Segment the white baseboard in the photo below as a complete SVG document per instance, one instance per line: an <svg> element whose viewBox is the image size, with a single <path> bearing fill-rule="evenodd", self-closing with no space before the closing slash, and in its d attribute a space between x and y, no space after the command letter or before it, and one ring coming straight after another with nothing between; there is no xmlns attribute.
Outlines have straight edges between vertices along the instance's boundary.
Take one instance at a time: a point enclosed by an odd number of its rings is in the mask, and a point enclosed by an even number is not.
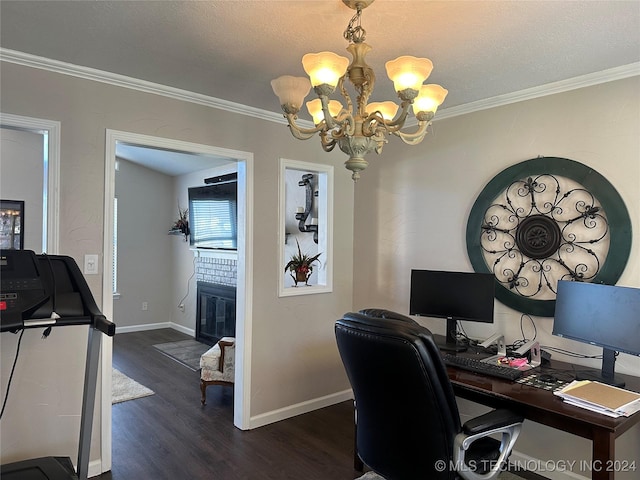
<svg viewBox="0 0 640 480"><path fill-rule="evenodd" d="M116 325L116 334L125 333L137 332L141 331L154 330L158 329L171 328L171 322L163 322L161 323L147 324L127 326L123 326L121 327Z"/></svg>
<svg viewBox="0 0 640 480"><path fill-rule="evenodd" d="M520 452L513 450L509 459L509 463L517 467L537 474L550 480L589 480L590 476L588 477L581 475L575 472L590 473L581 469L581 464L579 461L565 460L543 460L537 459Z"/></svg>
<svg viewBox="0 0 640 480"><path fill-rule="evenodd" d="M123 333L127 333L143 331L162 329L169 328L179 331L188 335L195 337L195 330L183 326L172 322L163 322L161 323L147 324L127 326L120 327L116 326L116 334Z"/></svg>
<svg viewBox="0 0 640 480"><path fill-rule="evenodd" d="M173 322L170 322L170 328L181 332L191 336L195 338L195 329L193 329L177 324Z"/></svg>
<svg viewBox="0 0 640 480"><path fill-rule="evenodd" d="M250 418L249 429L253 429L273 423L302 414L349 400L353 399L353 393L351 389L321 397L296 404L269 412L258 415Z"/></svg>
<svg viewBox="0 0 640 480"><path fill-rule="evenodd" d="M100 475L105 472L102 471L102 464L101 460L97 459L99 460L94 460L89 462L87 474L88 472L88 478L95 477Z"/></svg>

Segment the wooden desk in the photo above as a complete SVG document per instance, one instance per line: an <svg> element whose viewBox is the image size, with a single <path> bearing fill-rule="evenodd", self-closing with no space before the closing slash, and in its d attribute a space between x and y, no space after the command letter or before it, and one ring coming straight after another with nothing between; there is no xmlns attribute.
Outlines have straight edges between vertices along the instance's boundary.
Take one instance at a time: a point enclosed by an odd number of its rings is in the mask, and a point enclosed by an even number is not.
<svg viewBox="0 0 640 480"><path fill-rule="evenodd" d="M457 396L494 408L508 408L521 413L527 419L592 440L592 480L614 480L615 470L620 468L615 463L615 439L640 422L640 411L630 417L613 418L564 403L560 398L543 389L472 373L448 367L447 372ZM626 375L619 375L625 379L627 389L640 392L640 378ZM573 365L555 361L550 365L554 369L572 371Z"/></svg>

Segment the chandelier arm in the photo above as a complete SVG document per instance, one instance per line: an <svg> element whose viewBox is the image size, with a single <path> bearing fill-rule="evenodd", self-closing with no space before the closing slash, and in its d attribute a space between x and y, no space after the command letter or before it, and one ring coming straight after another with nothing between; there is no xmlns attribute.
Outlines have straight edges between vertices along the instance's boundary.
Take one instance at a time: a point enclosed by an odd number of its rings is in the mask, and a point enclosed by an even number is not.
<svg viewBox="0 0 640 480"><path fill-rule="evenodd" d="M403 101L401 105L402 110L396 118L392 120L385 120L381 113L378 111L372 113L363 120L363 134L366 136L373 136L378 130L383 129L385 132L394 134L404 127L411 102L407 101Z"/></svg>
<svg viewBox="0 0 640 480"><path fill-rule="evenodd" d="M344 128L344 125L347 118L347 113L345 110L341 110L336 117L331 116L328 105L329 103L329 98L324 95L319 97L321 101L322 109L324 117L324 122L326 126L326 129L332 129L337 128L341 129Z"/></svg>
<svg viewBox="0 0 640 480"><path fill-rule="evenodd" d="M427 133L427 129L431 122L429 121L418 121L418 129L413 133L407 133L399 131L391 132L401 138L403 142L409 145L417 145L423 140Z"/></svg>
<svg viewBox="0 0 640 480"><path fill-rule="evenodd" d="M344 83L346 76L347 75L343 75L339 80L337 87L340 92L341 96L345 99L346 103L346 110L350 112L354 111L353 110L353 104L350 96L346 88L345 87Z"/></svg>
<svg viewBox="0 0 640 480"><path fill-rule="evenodd" d="M363 121L362 127L363 135L367 137L373 137L379 129L386 130L385 122L383 117L379 111L376 111L367 116Z"/></svg>
<svg viewBox="0 0 640 480"><path fill-rule="evenodd" d="M409 108L413 102L407 101L403 101L401 104L401 111L399 115L394 119L390 121L384 121L385 127L398 127L393 130L389 129L389 131L393 131L401 129L404 125L406 121L409 112Z"/></svg>
<svg viewBox="0 0 640 480"><path fill-rule="evenodd" d="M311 138L315 133L320 132L326 129L326 125L324 121L319 124L314 128L303 128L298 126L295 121L296 115L292 114L285 114L285 118L287 118L289 128L291 132L294 137L301 140L305 140Z"/></svg>
<svg viewBox="0 0 640 480"><path fill-rule="evenodd" d="M373 71L370 67L366 66L364 69L364 75L366 80L357 90L359 91L359 95L357 99L358 107L360 115L365 116L366 114L366 106L373 91L375 86L375 75Z"/></svg>
<svg viewBox="0 0 640 480"><path fill-rule="evenodd" d="M350 136L354 135L355 131L355 120L351 114L343 110L340 114L339 119L334 124L333 129L326 128L325 130L330 131L332 138L337 139L342 138L346 136Z"/></svg>
<svg viewBox="0 0 640 480"><path fill-rule="evenodd" d="M320 132L321 142L322 147L325 152L328 152L332 151L337 143L337 140L333 138L329 138L328 133L326 130Z"/></svg>
<svg viewBox="0 0 640 480"><path fill-rule="evenodd" d="M346 103L346 108L342 110L345 112L344 118L342 112L340 120L344 130L344 134L349 135L353 135L355 131L355 122L353 116L353 103L349 94L344 85L345 75L339 79L338 88L342 97L343 97Z"/></svg>

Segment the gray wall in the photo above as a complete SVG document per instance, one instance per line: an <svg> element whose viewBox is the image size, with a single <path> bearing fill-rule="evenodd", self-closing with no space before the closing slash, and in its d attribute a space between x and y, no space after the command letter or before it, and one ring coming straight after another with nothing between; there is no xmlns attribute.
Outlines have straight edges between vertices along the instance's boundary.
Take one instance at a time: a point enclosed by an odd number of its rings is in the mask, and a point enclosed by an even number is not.
<svg viewBox="0 0 640 480"><path fill-rule="evenodd" d="M60 252L81 260L85 253L102 252L105 128L114 129L245 151L254 153L254 259L250 267L253 278L253 324L251 350L251 416L255 418L349 388L333 339L333 320L346 311L361 307L382 306L406 312L408 301L408 269L417 266L470 270L464 246L464 228L471 205L486 182L507 166L540 155L569 157L594 167L614 184L625 200L632 217L634 233L640 231L639 89L638 77L436 122L432 135L418 147L407 147L392 138L381 157L373 157L357 186L354 216L354 188L348 172L342 170L342 153L324 154L316 141L300 142L291 137L284 126L180 101L3 62L1 90L3 112L61 121L60 216ZM43 345L36 331L27 332L2 427L2 463L45 454L75 455L86 329L72 328L58 331ZM277 264L279 157L336 165L334 232L334 284L333 293L282 298L277 297L277 279L283 267ZM539 458L585 458L589 443L528 422L517 448L524 453ZM497 326L504 327L509 341L519 337L519 314L497 304ZM636 459L640 448L639 428L622 436L617 458ZM636 243L620 283L640 287L640 249ZM3 390L14 351L3 333L2 364ZM550 319L536 319L542 342L553 342ZM620 370L640 371L638 360L621 354ZM102 276L96 275L87 278L100 305ZM100 428L98 424L91 459L98 458ZM183 279L191 267L187 261L176 273ZM491 332L469 329L472 336ZM441 334L441 323L428 325ZM470 406L462 414L472 414Z"/></svg>
<svg viewBox="0 0 640 480"><path fill-rule="evenodd" d="M173 178L169 176L119 158L119 168L116 172L115 193L118 200L118 240L117 273L119 298L114 299L112 320L119 327L166 322L171 305L173 277L172 260L172 240L167 233L177 216L177 205L173 197ZM142 310L142 302L147 302L148 310Z"/></svg>
<svg viewBox="0 0 640 480"><path fill-rule="evenodd" d="M541 155L570 158L594 168L612 183L624 200L630 215L634 240L630 257L619 284L640 287L640 142L640 76L439 121L433 125L433 132L418 147L408 148L397 142L389 142L381 158L375 158L359 183L356 194L354 308L384 307L408 314L410 274L412 268L472 271L465 244L466 224L471 208L482 189L497 174L509 166ZM517 450L534 458L555 460L590 459L590 442L526 421L524 431L516 446ZM519 313L496 301L495 325L464 323L466 332L473 338L486 338L499 329L509 342L522 338ZM601 354L601 349L551 336L553 319L534 317L540 343L592 355ZM640 462L640 428L635 428L620 438L617 444L617 459ZM620 354L616 367L618 371L639 375L640 358ZM417 319L437 333L444 334L444 321ZM637 479L637 472L616 473L616 479ZM477 412L465 401L461 412L467 417ZM559 478L560 472L540 472L550 478ZM530 337L534 332L525 319L525 331ZM596 366L597 361L582 361ZM586 472L572 472L586 477ZM554 358L564 359L554 352Z"/></svg>
<svg viewBox="0 0 640 480"><path fill-rule="evenodd" d="M278 262L278 181L280 157L340 166L344 160L340 152L325 154L316 141L301 142L292 138L283 125L146 93L3 62L1 87L2 110L6 113L61 121L60 210L60 252L72 256L80 263L85 253L103 252L103 221L105 130L112 129L249 152L254 154L253 229L254 235L253 262L249 267L253 280L253 311L250 353L250 415L255 418L346 390L348 385L335 345L332 322L352 306L353 186L349 173L336 168L334 231L335 235L334 288L333 293L281 299L277 295L277 279L282 269ZM38 331L26 333L23 348L2 427L2 439L11 439L16 448L2 451L2 462L53 454L75 456L82 389L83 350L86 343L86 329L63 329L55 336L62 344L48 340L51 350L42 349ZM100 454L100 408L98 404L91 459L97 462ZM101 293L103 275L91 275L87 280L100 306L103 301ZM24 385L40 384L37 404L30 404ZM2 348L3 380L14 350ZM53 365L52 358L56 358L57 367L46 373L46 385L42 385L41 364ZM27 431L37 427L40 442L33 442ZM64 407L63 411L50 411L53 402ZM188 263L181 268L192 268Z"/></svg>

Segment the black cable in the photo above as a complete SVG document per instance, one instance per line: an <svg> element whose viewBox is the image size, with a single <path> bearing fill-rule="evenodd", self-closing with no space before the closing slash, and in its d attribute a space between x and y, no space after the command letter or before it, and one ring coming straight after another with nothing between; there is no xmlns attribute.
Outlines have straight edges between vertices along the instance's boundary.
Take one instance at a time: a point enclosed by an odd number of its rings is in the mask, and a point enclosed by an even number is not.
<svg viewBox="0 0 640 480"><path fill-rule="evenodd" d="M20 334L17 345L16 352L13 364L9 378L6 391L5 396L0 414L0 419L2 419L8 398L12 380L17 362L19 354L21 342L25 330L23 329Z"/></svg>
<svg viewBox="0 0 640 480"><path fill-rule="evenodd" d="M513 351L517 350L524 345L529 342L529 341L534 341L537 337L537 328L531 316L527 314L522 314L520 318L520 327L522 339L515 340L512 344L507 345L507 351ZM533 338L530 340L527 337L524 332L523 319L524 321L525 315L529 319L533 327L534 333Z"/></svg>
<svg viewBox="0 0 640 480"><path fill-rule="evenodd" d="M456 337L460 337L464 340L468 341L470 340L462 324L462 322L458 321L456 321L457 328L456 329Z"/></svg>
<svg viewBox="0 0 640 480"><path fill-rule="evenodd" d="M0 413L0 419L2 418L8 399L13 376L19 355L20 347L23 335L25 330L22 329L17 344L16 353L9 378L5 395ZM52 314L55 313L56 301L56 288L55 275L51 259L45 252L41 256L46 259L48 264L51 276L51 280L53 289L51 301L52 301ZM43 340L47 338L51 332L51 327L49 326L44 331L42 335Z"/></svg>
<svg viewBox="0 0 640 480"><path fill-rule="evenodd" d="M581 354L556 347L550 346L541 346L545 350L550 351L566 355L567 356L575 358L594 359L602 359L602 355L589 355Z"/></svg>
<svg viewBox="0 0 640 480"><path fill-rule="evenodd" d="M535 324L531 316L527 314L522 314L520 320L520 325L521 333L523 338L523 342L525 343L529 341L526 337L523 326L523 320L525 316L529 319L534 330L534 335L531 341L535 340L537 336L537 329Z"/></svg>

